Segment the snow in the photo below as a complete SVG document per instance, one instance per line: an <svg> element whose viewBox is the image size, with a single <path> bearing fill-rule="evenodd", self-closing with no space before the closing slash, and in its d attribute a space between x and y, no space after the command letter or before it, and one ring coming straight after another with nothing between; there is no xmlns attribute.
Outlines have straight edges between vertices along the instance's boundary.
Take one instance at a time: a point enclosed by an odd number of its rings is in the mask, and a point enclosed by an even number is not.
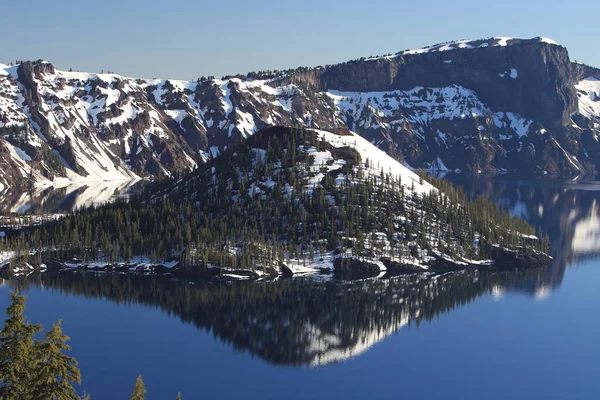
<svg viewBox="0 0 600 400"><path fill-rule="evenodd" d="M354 333L355 337L352 344L348 346L339 346L340 339L333 335L324 332L312 324L308 324L303 328L307 336L310 340L306 349L307 352L314 355L310 365L317 366L322 366L328 364L341 362L358 356L364 353L376 344L408 324L411 315L407 312L401 318L395 319L385 327L373 327L372 329L358 330Z"/></svg>
<svg viewBox="0 0 600 400"><path fill-rule="evenodd" d="M497 46L498 46L502 47L507 46L508 41L513 39L509 37L499 37L497 42Z"/></svg>
<svg viewBox="0 0 600 400"><path fill-rule="evenodd" d="M9 110L6 124L22 125L29 122L35 135L27 140L30 145L37 146L48 140L73 140L74 159L85 173L79 174L70 168L63 179L76 182L89 182L137 178L119 158L129 159L132 152L128 143L135 144L139 139L126 124L143 112L151 114L151 127L144 131L141 143L153 153L153 137L165 138L165 115L179 123L189 114L212 135L218 134L218 125L224 134L240 131L242 138L253 134L259 125L283 123L292 114L292 98L303 93L294 85L276 86L277 82L266 80L245 80L234 78L227 80L211 80L216 93L215 104L204 104L195 98L197 83L192 81L145 79L140 80L113 74L101 74L57 71L36 77L42 99L40 105L48 118L54 137L45 139L22 106L23 99L18 97L20 89L3 76L15 74L16 68L0 64L0 110ZM411 90L367 93L333 92L326 93L336 104L336 116L349 121L351 117L363 125L351 129L383 127L390 130L405 122L423 125L438 119L451 119L471 116L480 117L492 112L479 100L474 92L459 86L442 88L415 88ZM475 48L512 45L513 40L507 36L480 40L459 40L402 53L415 54ZM147 104L134 95L151 90L157 103L162 104L168 100L169 84L185 104L173 109L157 112L154 104ZM98 135L105 128L111 128L118 132L118 137L112 144ZM103 113L106 117L111 104L119 101L122 113L101 122ZM296 122L313 123L312 115L306 111L302 116L294 116ZM14 152L19 161L27 162L29 156L15 147ZM526 122L518 120L519 137L527 131ZM450 64L459 60L449 53L441 62ZM205 157L216 155L220 150L216 147L206 151ZM269 106L266 112L248 112L252 107L261 111L260 104ZM75 119L73 128L65 128L60 124ZM89 140L79 140L81 132L89 132ZM365 120L357 118L364 111L372 115ZM506 120L499 123L508 128L516 122ZM590 107L598 105L587 91ZM510 78L517 78L519 73L514 69L510 69ZM424 133L415 129L414 134L423 139ZM535 38L540 41L556 44L545 38ZM62 103L68 100L76 100L71 106ZM193 166L195 161L186 157L188 165ZM142 146L133 146L133 150L142 151ZM95 95L92 89L95 85L100 95ZM29 168L20 162L26 174ZM90 119L97 129L90 129ZM245 101L238 102L238 93Z"/></svg>
<svg viewBox="0 0 600 400"><path fill-rule="evenodd" d="M128 188L137 182L137 180L121 181L76 182L70 182L66 180L52 185L36 185L31 195L26 193L19 199L11 203L9 212L20 213L30 208L31 204L42 200L49 190L56 191L63 198L69 198L74 209L82 207L86 207L94 204L98 205L113 201L127 192ZM114 195L118 193L121 195Z"/></svg>
<svg viewBox="0 0 600 400"><path fill-rule="evenodd" d="M72 262L64 263L65 267L70 268L80 268L85 266L89 269L100 269L108 266L117 264L120 266L129 266L129 271L135 271L139 268L147 270L152 266L157 266L161 265L167 268L172 268L178 265L178 261L159 261L155 263L151 263L151 260L149 256L135 256L126 264L124 259L116 263L110 262L106 259L95 262L87 263L81 262L74 260Z"/></svg>
<svg viewBox="0 0 600 400"><path fill-rule="evenodd" d="M565 156L569 162L576 170L580 171L580 169L576 162L577 162L577 159L573 156L568 153L558 142L555 138L551 138L552 140L557 146L560 150L562 150Z"/></svg>
<svg viewBox="0 0 600 400"><path fill-rule="evenodd" d="M54 135L60 140L70 139L74 157L79 167L87 173L80 175L68 167L66 179L72 181L81 181L123 180L137 178L123 166L116 164L114 160L116 157L95 134L89 136L89 143L79 140L76 132L81 129L82 124L88 124L89 117L96 123L98 114L104 111L107 106L119 100L119 89L98 87L100 95L96 100L87 95L77 99L72 105L56 108L57 104L51 99L55 96L62 100L70 100L75 92L79 92L84 86L89 89L89 81L93 79L100 79L104 81L113 82L116 78L111 75L106 77L83 73L66 73L57 70L54 74L47 74L37 77L40 93L46 99L46 94L50 100L46 100L39 105L47 114L47 118ZM117 118L108 119L105 123L112 123L123 122L135 116L136 111L130 101L121 107L123 111ZM45 137L40 133L36 123L30 123L37 136L26 138L32 146L40 147L41 143L40 139L46 141ZM31 161L30 157L21 149L14 147L13 151L21 161ZM68 129L60 125L72 117L75 121L74 126ZM45 183L50 183L47 178L39 177L38 182ZM77 78L86 79L86 83L73 81ZM27 107L20 106L25 114ZM54 84L62 78L61 85ZM28 113L24 118L30 120ZM5 108L1 103L0 107Z"/></svg>
<svg viewBox="0 0 600 400"><path fill-rule="evenodd" d="M186 110L165 110L165 112L168 116L179 124L181 124L181 122L188 114Z"/></svg>
<svg viewBox="0 0 600 400"><path fill-rule="evenodd" d="M14 80L17 67L0 64L0 114L3 114L0 128L6 126L31 127L24 134L24 139L30 146L39 147L50 140L62 142L70 139L79 174L62 157L58 157L67 168L66 176L60 177L60 181L89 182L138 179L120 159L122 146L126 158L131 152L129 145L134 134L128 122L137 117L138 113L149 112L151 117L149 132L161 138L167 138L162 120L164 116L158 114L153 106L137 95L152 86L156 102L162 104L162 97L167 91L167 80L152 80L134 79L114 74L56 71L37 75L35 79L41 99L39 107L46 116L50 129L42 134L39 126L33 121L22 95L22 89ZM11 157L22 173L30 171L23 163L32 160L26 152L17 147L12 149ZM197 82L168 80L175 93L195 89ZM121 136L113 140L100 138L105 127L120 132ZM34 170L34 177L39 183L48 184L54 183ZM170 115L179 122L185 117L185 113L178 109L178 115ZM109 106L119 103L118 112L113 116ZM184 155L191 169L195 164L194 160ZM192 106L199 105L190 100ZM86 139L81 141L82 133Z"/></svg>
<svg viewBox="0 0 600 400"><path fill-rule="evenodd" d="M431 163L431 165L429 169L431 171L441 171L445 172L449 171L445 164L439 156Z"/></svg>
<svg viewBox="0 0 600 400"><path fill-rule="evenodd" d="M229 273L225 274L222 275L224 276L239 280L247 280L251 278L249 276L233 274Z"/></svg>
<svg viewBox="0 0 600 400"><path fill-rule="evenodd" d="M494 47L503 47L508 46L519 41L528 40L533 40L553 45L560 45L552 39L541 37L536 37L532 39L522 39L510 37L490 37L490 38L471 40L467 39L452 41L425 47L419 49L407 50L399 52L394 56L397 57L407 55L428 54L426 53L449 51L459 49L468 49ZM374 57L368 58L365 60L377 60L390 57L383 56L385 57Z"/></svg>
<svg viewBox="0 0 600 400"><path fill-rule="evenodd" d="M7 145L11 146L14 151L16 152L20 159L27 162L31 161L31 157L24 151L18 147L14 146L11 144L7 142Z"/></svg>
<svg viewBox="0 0 600 400"><path fill-rule="evenodd" d="M589 254L598 253L600 250L600 209L596 200L594 200L587 215L576 222L571 243L571 247L574 252L578 254Z"/></svg>
<svg viewBox="0 0 600 400"><path fill-rule="evenodd" d="M528 134L531 125L533 121L526 119L515 113L511 112L498 112L493 114L494 123L496 127L501 128L505 128L513 130L517 135L517 136L522 137Z"/></svg>
<svg viewBox="0 0 600 400"><path fill-rule="evenodd" d="M575 87L578 92L578 108L580 113L587 118L600 118L600 80L595 78L587 78L578 82L578 83Z"/></svg>
<svg viewBox="0 0 600 400"><path fill-rule="evenodd" d="M559 46L559 44L555 41L551 39L543 37L537 37L536 39L540 40L539 41L553 45L555 45Z"/></svg>
<svg viewBox="0 0 600 400"><path fill-rule="evenodd" d="M229 81L215 81L220 85L220 89L223 94L221 98L220 98L224 113L225 113L225 117L228 117L233 108L233 106L230 98L231 92L231 91L229 87Z"/></svg>
<svg viewBox="0 0 600 400"><path fill-rule="evenodd" d="M382 169L384 173L390 173L396 177L400 177L403 185L409 188L414 185L415 191L419 194L429 193L430 191L435 190L432 185L425 181L420 184L421 180L416 174L362 137L353 132L347 135L341 135L327 131L315 130L319 134L319 138L329 143L335 147L341 147L348 146L357 150L360 154L362 163L365 164L365 170L378 177ZM367 160L369 160L369 168L366 167Z"/></svg>
<svg viewBox="0 0 600 400"><path fill-rule="evenodd" d="M481 102L473 91L457 85L435 88L416 87L407 91L367 92L352 92L330 91L326 93L335 103L342 118L346 116L354 121L364 121L365 127L372 125L375 118L391 118L390 124L401 123L405 120L414 124L427 124L434 120L464 118L468 115L475 117L490 114L491 110ZM363 116L366 111L370 111L370 115L366 120ZM398 110L402 110L402 115L398 117Z"/></svg>
<svg viewBox="0 0 600 400"><path fill-rule="evenodd" d="M331 251L330 253L320 254L315 254L315 257L311 260L307 257L304 259L290 259L288 258L284 260L284 264L292 271L294 275L316 274L320 273L320 268L323 268L333 270L333 261L335 257Z"/></svg>
<svg viewBox="0 0 600 400"><path fill-rule="evenodd" d="M244 138L251 135L257 131L257 128L253 116L249 113L244 112L238 109L236 109L236 118L237 124L236 126L241 133Z"/></svg>
<svg viewBox="0 0 600 400"><path fill-rule="evenodd" d="M515 79L518 77L518 71L516 69L512 68L511 67L510 74L510 78Z"/></svg>

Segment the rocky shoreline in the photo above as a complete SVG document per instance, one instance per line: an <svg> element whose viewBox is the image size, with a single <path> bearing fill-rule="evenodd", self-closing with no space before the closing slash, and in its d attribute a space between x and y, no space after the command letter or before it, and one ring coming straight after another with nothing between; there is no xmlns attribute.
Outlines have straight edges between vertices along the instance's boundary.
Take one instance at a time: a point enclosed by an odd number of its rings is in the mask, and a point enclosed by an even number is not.
<svg viewBox="0 0 600 400"><path fill-rule="evenodd" d="M281 262L278 269L270 267L259 270L237 269L200 265L181 268L176 260L166 263L117 263L98 265L72 262L62 262L54 258L43 256L37 258L42 262L32 263L34 256L18 258L0 268L0 276L7 278L21 277L48 271L86 271L106 273L116 273L168 275L184 278L195 278L211 281L225 282L234 281L253 281L293 277L299 275L307 275L307 273L296 273L287 265ZM425 264L425 268L413 264L401 263L382 257L377 264L375 260L368 261L355 258L334 258L333 268L318 268L308 275L324 275L341 280L353 280L380 277L382 278L426 272L431 273L443 273L475 268L481 268L502 270L535 268L547 265L552 259L549 255L528 249L511 250L497 247L492 250L493 263L459 262L445 258L437 257Z"/></svg>

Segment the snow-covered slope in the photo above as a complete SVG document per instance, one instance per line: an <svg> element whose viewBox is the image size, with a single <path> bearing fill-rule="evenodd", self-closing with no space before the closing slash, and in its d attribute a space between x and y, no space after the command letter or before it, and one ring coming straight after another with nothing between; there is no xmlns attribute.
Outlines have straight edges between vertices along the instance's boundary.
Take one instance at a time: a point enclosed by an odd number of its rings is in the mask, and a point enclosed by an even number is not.
<svg viewBox="0 0 600 400"><path fill-rule="evenodd" d="M389 173L401 179L403 185L409 188L413 188L419 194L427 193L434 189L432 185L420 179L415 173L399 162L360 136L353 132L348 132L344 134L335 133L321 130L316 130L320 139L338 148L345 147L349 147L357 150L360 155L364 170L368 174L378 176L383 172L385 174ZM328 161L327 158L319 157L315 163L317 165L320 161L323 165Z"/></svg>
<svg viewBox="0 0 600 400"><path fill-rule="evenodd" d="M399 180L409 193L413 191L420 196L436 190L429 182L423 180L414 172L356 133L343 129L332 131L313 129L298 130L285 127L274 127L264 130L225 153L219 155L210 163L175 184L167 193L176 198L185 196L187 200L196 200L213 186L226 182L226 186L232 193L234 199L241 196L238 187L247 188L247 195L251 197L272 190L277 185L282 186L288 196L292 196L293 189L291 182L280 181L282 174L289 177L285 165L294 163L288 159L293 149L285 146L280 153L270 154L275 150L269 150L271 141L297 144L296 168L302 166L293 178L302 180L306 194L311 194L318 187L322 188L327 177L331 177L334 185L338 186L347 179L361 181L371 178L381 181L386 177ZM205 168L210 170L210 179L203 176ZM268 173L262 170L265 164L269 164ZM236 177L231 177L231 169L237 171ZM250 161L246 156L250 153Z"/></svg>
<svg viewBox="0 0 600 400"><path fill-rule="evenodd" d="M461 161L477 153L469 154L483 140L487 141L487 145L494 151L502 152L506 156L515 156L523 150L523 144L538 136L542 136L546 131L541 125L514 112L495 112L476 96L475 92L460 86L453 85L445 88L431 88L417 87L407 91L373 92L347 92L331 91L326 93L336 104L337 117L352 129L361 132L368 132L373 136L380 136L379 144L385 143L387 138L406 132L392 151L402 154L409 147L415 147L424 142L430 155L421 156L417 166L435 170L443 164L447 171L446 161L454 169L461 169L465 165ZM496 170L506 169L507 165L497 161Z"/></svg>
<svg viewBox="0 0 600 400"><path fill-rule="evenodd" d="M203 78L187 81L168 79L138 79L110 73L90 73L62 71L45 61L0 66L0 183L4 187L31 182L122 180L170 175L188 170L223 151L229 146L263 128L275 125L302 125L319 129L347 128L357 132L392 156L416 168L435 168L441 162L448 170L478 173L578 174L593 168L595 149L578 141L579 127L586 125L585 121L569 122L568 116L578 115L587 120L597 120L600 111L597 106L598 87L595 78L574 79L567 67L570 63L565 49L545 38L523 39L497 37L479 40L450 42L421 49L399 52L393 57L372 57L336 65L281 72L257 73L220 79ZM556 77L545 74L549 62L558 72ZM564 127L570 133L565 136L559 133Z"/></svg>
<svg viewBox="0 0 600 400"><path fill-rule="evenodd" d="M543 37L538 37L531 39L524 39L509 37L489 37L491 38L473 40L469 39L465 39L446 42L430 46L427 46L420 49L406 50L396 53L395 56L412 55L423 54L461 49L472 49L494 47L503 47L518 44L524 41L529 41L531 40L549 44L559 46L557 42L551 39ZM381 57L375 57L367 59L370 60L377 59Z"/></svg>
<svg viewBox="0 0 600 400"><path fill-rule="evenodd" d="M600 118L600 79L594 78L586 78L578 83L575 87L578 91L579 103L579 111L584 116L591 119Z"/></svg>

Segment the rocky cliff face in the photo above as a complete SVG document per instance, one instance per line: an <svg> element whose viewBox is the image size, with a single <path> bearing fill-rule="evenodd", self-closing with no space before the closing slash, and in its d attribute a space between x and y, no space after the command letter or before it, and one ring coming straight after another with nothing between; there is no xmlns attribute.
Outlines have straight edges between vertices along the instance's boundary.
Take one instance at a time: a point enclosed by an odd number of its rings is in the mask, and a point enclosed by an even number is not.
<svg viewBox="0 0 600 400"><path fill-rule="evenodd" d="M0 64L0 187L62 181L90 181L164 176L188 170L256 131L270 125L304 125L316 128L345 127L354 130L411 167L476 174L516 174L520 176L596 174L600 161L600 70L570 62L566 49L547 39L492 38L474 41L458 41L381 57L365 58L337 65L276 73L262 79L256 74L235 78L188 81L129 78L113 74L96 74L60 71L45 61L27 62L14 66Z"/></svg>
<svg viewBox="0 0 600 400"><path fill-rule="evenodd" d="M517 112L524 117L537 120L547 125L562 126L577 106L569 58L565 48L544 40L535 39L525 40L498 38L470 42L463 47L448 45L448 49L433 48L423 52L407 51L391 56L359 60L320 70L318 74L310 73L301 80L317 84L321 91L334 90L360 92L409 90L419 86L437 88L458 85L475 91L480 99L492 108Z"/></svg>

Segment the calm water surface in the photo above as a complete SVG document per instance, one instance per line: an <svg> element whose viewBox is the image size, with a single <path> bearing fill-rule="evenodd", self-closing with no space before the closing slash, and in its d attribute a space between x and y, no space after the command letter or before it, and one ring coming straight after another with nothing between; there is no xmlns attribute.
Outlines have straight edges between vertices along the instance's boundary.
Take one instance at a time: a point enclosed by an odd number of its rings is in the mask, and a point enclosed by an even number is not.
<svg viewBox="0 0 600 400"><path fill-rule="evenodd" d="M415 277L353 283L320 283L304 280L281 281L272 283L205 286L198 282L175 282L167 278L117 275L71 274L48 275L24 283L29 297L27 317L47 327L62 317L65 331L71 336L72 354L79 360L83 378L83 387L95 400L126 398L138 373L143 374L151 399L174 399L179 390L185 399L210 398L277 399L352 398L377 399L397 398L470 399L600 399L600 313L600 183L566 184L498 183L480 182L465 188L498 200L503 206L546 230L551 238L555 263L542 270L499 272L472 271L435 277ZM23 283L6 281L0 289L0 308L8 306L10 288Z"/></svg>

